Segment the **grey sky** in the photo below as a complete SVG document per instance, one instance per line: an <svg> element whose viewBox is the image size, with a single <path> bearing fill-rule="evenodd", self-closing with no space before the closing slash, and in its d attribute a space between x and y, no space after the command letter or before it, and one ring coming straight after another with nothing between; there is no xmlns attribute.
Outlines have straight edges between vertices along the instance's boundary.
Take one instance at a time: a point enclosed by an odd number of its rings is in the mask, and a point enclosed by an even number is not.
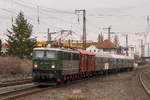
<svg viewBox="0 0 150 100"><path fill-rule="evenodd" d="M144 39L144 33L137 35L133 34L136 32L143 32L147 31L147 27L146 18L147 15L150 15L150 0L0 0L0 19L1 25L0 32L5 33L6 33L6 29L11 26L11 16L16 17L16 16L19 11L23 11L26 17L34 26L34 35L38 37L38 40L45 40L46 38L46 34L41 34L44 32L46 33L48 27L52 31L58 31L62 29L71 29L77 33L80 37L82 34L82 15L80 15L80 22L78 25L77 19L77 15L73 14L75 9L86 9L87 13L87 37L88 39L97 40L98 33L102 32L105 36L106 39L107 37L107 31L102 29L109 26L110 24L112 27L112 31L117 33L117 34L120 38L120 43L125 46L125 37L121 34L129 34L130 45L135 45L138 47L139 45L137 41L140 39ZM37 5L39 5L39 8L40 24L37 24ZM69 12L68 14L65 14L61 12L62 11ZM6 38L6 36L1 36L2 39ZM150 38L148 37L147 41ZM57 10L54 9L58 9L58 12ZM51 9L48 8L53 8Z"/></svg>
<svg viewBox="0 0 150 100"><path fill-rule="evenodd" d="M70 8L74 9L79 8L85 8L89 9L93 8L91 9L96 8L117 8L115 7L119 8L120 6L120 8L124 7L128 9L128 7L137 7L143 5L143 6L148 4L149 0L112 0L114 1L108 0L37 0L37 3L40 4L44 5L45 6L49 6L55 8L65 8L70 9Z"/></svg>

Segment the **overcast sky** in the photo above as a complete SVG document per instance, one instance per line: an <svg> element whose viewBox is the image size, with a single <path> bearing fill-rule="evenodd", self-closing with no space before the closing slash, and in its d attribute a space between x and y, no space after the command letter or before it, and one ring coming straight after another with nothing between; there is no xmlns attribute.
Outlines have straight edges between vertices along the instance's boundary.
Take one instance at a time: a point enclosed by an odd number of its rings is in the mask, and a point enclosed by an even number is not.
<svg viewBox="0 0 150 100"><path fill-rule="evenodd" d="M97 39L98 33L102 32L105 37L106 40L107 38L107 30L102 29L108 27L109 25L113 26L111 31L116 33L119 37L120 43L125 46L125 38L124 34L129 34L129 45L136 45L136 47L139 47L139 42L137 42L141 39L144 39L144 33L141 32L145 32L150 30L149 29L147 25L146 17L150 15L150 0L0 0L0 23L1 21L0 28L1 26L0 31L2 33L1 37L3 39L7 38L6 37L3 33L7 33L6 29L11 26L11 21L12 15L14 19L19 11L23 11L26 17L34 26L33 31L34 29L34 34L32 35L37 36L38 41L39 40L47 40L46 36L47 28L50 28L50 31L59 31L62 29L70 29L74 31L80 38L82 31L82 14L79 15L79 24L78 21L78 15L74 13L76 9L86 9L87 25L87 38L96 41ZM38 25L37 18L38 14L40 18L40 21ZM39 6L39 15L38 13L37 6ZM150 39L148 35L147 41ZM114 35L115 34L112 34L112 40ZM141 33L135 35L134 33Z"/></svg>

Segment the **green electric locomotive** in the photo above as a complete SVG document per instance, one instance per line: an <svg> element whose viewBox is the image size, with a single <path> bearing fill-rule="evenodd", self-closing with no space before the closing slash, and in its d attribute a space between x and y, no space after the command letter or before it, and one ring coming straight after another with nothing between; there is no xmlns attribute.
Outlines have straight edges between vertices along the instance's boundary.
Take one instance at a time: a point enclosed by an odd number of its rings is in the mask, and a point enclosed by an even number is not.
<svg viewBox="0 0 150 100"><path fill-rule="evenodd" d="M56 48L34 48L33 53L33 62L32 79L35 84L44 85L51 85L56 84L56 83L61 81L61 79L66 80L67 76L72 75L77 76L79 72L79 51L74 50L70 49Z"/></svg>

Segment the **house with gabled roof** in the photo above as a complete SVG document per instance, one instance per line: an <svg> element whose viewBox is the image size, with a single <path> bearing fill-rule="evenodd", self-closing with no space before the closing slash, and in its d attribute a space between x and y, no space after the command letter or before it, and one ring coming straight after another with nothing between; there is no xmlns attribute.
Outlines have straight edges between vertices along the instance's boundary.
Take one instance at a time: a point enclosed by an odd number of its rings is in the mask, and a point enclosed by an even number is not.
<svg viewBox="0 0 150 100"><path fill-rule="evenodd" d="M102 52L104 53L108 53L113 54L117 53L117 46L114 44L109 40L105 40L102 42L97 44L96 47L98 49Z"/></svg>
<svg viewBox="0 0 150 100"><path fill-rule="evenodd" d="M90 52L98 53L100 51L96 48L97 42L92 42L94 43L88 44L86 46L86 50Z"/></svg>
<svg viewBox="0 0 150 100"><path fill-rule="evenodd" d="M86 50L90 52L98 53L99 51L96 47L96 45L92 44L89 46L87 46Z"/></svg>
<svg viewBox="0 0 150 100"><path fill-rule="evenodd" d="M87 51L98 53L105 53L116 54L117 52L117 46L110 41L109 40L105 40L101 42L96 44L90 45L91 46L87 47Z"/></svg>

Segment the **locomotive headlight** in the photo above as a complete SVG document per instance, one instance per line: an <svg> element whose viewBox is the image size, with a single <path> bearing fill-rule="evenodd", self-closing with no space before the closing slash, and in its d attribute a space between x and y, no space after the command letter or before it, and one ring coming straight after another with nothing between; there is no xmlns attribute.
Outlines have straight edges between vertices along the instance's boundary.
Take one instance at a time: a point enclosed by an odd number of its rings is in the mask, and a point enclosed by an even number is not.
<svg viewBox="0 0 150 100"><path fill-rule="evenodd" d="M55 65L53 64L52 63L51 68L55 68Z"/></svg>
<svg viewBox="0 0 150 100"><path fill-rule="evenodd" d="M34 67L37 68L39 66L36 64L34 64Z"/></svg>

